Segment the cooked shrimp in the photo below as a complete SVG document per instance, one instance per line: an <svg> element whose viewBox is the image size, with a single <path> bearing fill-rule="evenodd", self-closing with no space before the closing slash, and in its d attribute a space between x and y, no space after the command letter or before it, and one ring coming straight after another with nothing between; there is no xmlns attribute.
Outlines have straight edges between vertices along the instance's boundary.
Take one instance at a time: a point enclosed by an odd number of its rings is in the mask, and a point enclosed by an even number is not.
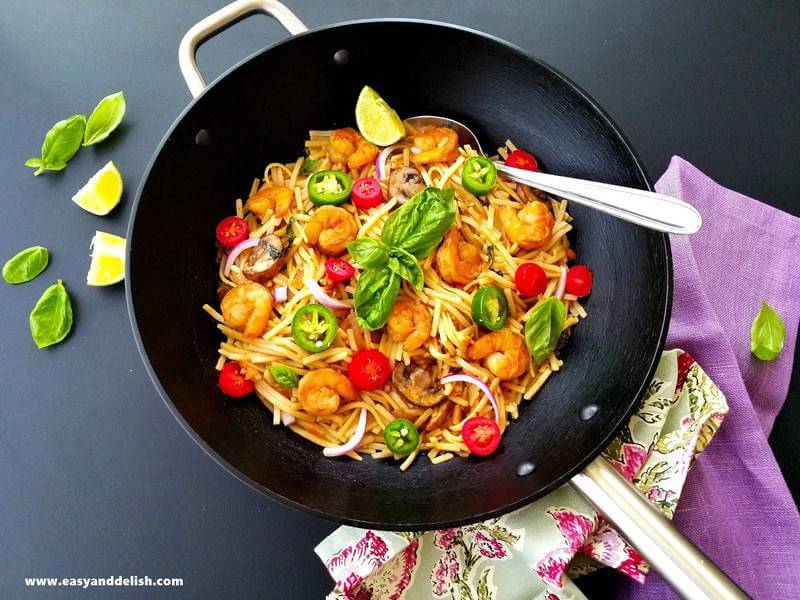
<svg viewBox="0 0 800 600"><path fill-rule="evenodd" d="M320 252L330 255L338 255L346 251L346 244L356 239L358 229L358 225L354 217L344 209L336 206L320 206L314 213L305 227L305 232L309 242L316 245Z"/></svg>
<svg viewBox="0 0 800 600"><path fill-rule="evenodd" d="M387 322L387 330L390 340L396 342L403 341L403 347L406 352L410 352L419 348L429 339L432 326L432 317L428 309L423 303L404 296L396 302Z"/></svg>
<svg viewBox="0 0 800 600"><path fill-rule="evenodd" d="M504 231L511 241L524 249L535 249L541 247L547 242L552 234L554 219L548 207L542 201L533 201L518 211L510 207L501 207L499 214L499 218Z"/></svg>
<svg viewBox="0 0 800 600"><path fill-rule="evenodd" d="M512 379L524 373L529 363L529 352L526 346L523 336L508 329L490 333L483 336L473 343L468 350L468 359L473 360L485 360L485 365L494 375L503 380Z"/></svg>
<svg viewBox="0 0 800 600"><path fill-rule="evenodd" d="M463 239L455 226L448 233L436 254L436 264L440 275L447 283L464 285L476 278L480 273L483 266L479 249Z"/></svg>
<svg viewBox="0 0 800 600"><path fill-rule="evenodd" d="M248 283L235 287L226 293L221 302L221 312L226 322L231 326L241 331L247 336L259 337L265 332L272 309L273 302L272 295L261 285L257 283Z"/></svg>
<svg viewBox="0 0 800 600"><path fill-rule="evenodd" d="M352 169L356 169L374 161L378 154L378 147L364 139L355 129L349 127L335 130L331 135L328 151L328 156L333 163L345 163Z"/></svg>
<svg viewBox="0 0 800 600"><path fill-rule="evenodd" d="M412 155L411 160L416 164L422 164L436 162L449 162L455 160L458 156L458 134L452 129L443 127L428 129L420 132L413 136L413 145L422 152Z"/></svg>
<svg viewBox="0 0 800 600"><path fill-rule="evenodd" d="M314 415L328 415L337 411L342 397L348 401L355 401L358 397L358 392L348 378L339 372L329 368L321 368L309 372L300 380L298 390L298 400L303 410Z"/></svg>
<svg viewBox="0 0 800 600"><path fill-rule="evenodd" d="M272 210L274 215L280 217L286 214L290 209L294 196L292 190L285 186L273 185L275 186L268 186L255 192L247 201L246 206L250 211L262 217L264 216L267 210Z"/></svg>

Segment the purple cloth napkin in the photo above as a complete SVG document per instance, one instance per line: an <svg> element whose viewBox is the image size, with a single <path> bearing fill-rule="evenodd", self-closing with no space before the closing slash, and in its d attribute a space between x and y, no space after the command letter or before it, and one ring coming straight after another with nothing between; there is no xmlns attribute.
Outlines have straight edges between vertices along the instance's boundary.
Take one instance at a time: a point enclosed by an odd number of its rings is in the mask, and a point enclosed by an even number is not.
<svg viewBox="0 0 800 600"><path fill-rule="evenodd" d="M674 265L674 302L667 347L681 347L699 362L726 396L731 411L714 439L688 476L675 518L678 528L752 597L758 600L800 598L800 569L796 566L800 542L800 517L766 439L787 395L800 315L800 278L796 274L796 261L800 244L800 219L718 185L685 160L675 156L656 186L657 191L689 201L703 216L702 233L688 237L671 236ZM781 355L773 362L762 362L749 355L749 330L763 298L782 316L788 334ZM630 581L620 581L616 595L625 599L660 600L677 597L654 572L643 587Z"/></svg>

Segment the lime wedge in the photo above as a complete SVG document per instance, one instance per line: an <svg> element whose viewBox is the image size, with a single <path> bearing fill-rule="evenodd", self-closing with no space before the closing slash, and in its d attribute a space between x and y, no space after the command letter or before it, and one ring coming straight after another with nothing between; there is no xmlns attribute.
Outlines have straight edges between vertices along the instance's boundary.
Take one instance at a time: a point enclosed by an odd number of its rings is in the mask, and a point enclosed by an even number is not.
<svg viewBox="0 0 800 600"><path fill-rule="evenodd" d="M405 136L405 130L402 121L399 116L373 88L366 86L360 91L355 110L357 125L363 137L373 144L380 146L388 146L395 143Z"/></svg>
<svg viewBox="0 0 800 600"><path fill-rule="evenodd" d="M119 171L112 161L108 161L71 199L79 206L90 213L101 216L108 214L120 201L123 189L123 181Z"/></svg>
<svg viewBox="0 0 800 600"><path fill-rule="evenodd" d="M124 280L126 239L118 236L100 231L96 231L90 246L92 250L92 259L89 271L87 275L87 284L91 286L106 286Z"/></svg>

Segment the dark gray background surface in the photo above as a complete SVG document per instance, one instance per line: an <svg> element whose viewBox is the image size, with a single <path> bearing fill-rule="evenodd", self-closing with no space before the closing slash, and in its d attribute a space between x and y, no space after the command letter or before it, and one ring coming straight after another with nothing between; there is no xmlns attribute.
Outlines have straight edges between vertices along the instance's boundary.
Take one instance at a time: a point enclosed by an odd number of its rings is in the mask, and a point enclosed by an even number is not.
<svg viewBox="0 0 800 600"><path fill-rule="evenodd" d="M124 235L132 197L147 162L168 126L191 99L177 68L177 42L192 24L222 5L223 0L106 2L100 1L31 3L24 0L2 0L0 20L0 259L36 243L51 248L51 264L41 278L23 286L0 285L0 365L0 545L0 598L51 597L118 597L254 598L320 598L331 585L312 548L334 525L280 506L237 481L206 456L169 414L146 375L131 336L122 285L102 290L85 286L90 240L96 229ZM797 176L799 171L800 7L797 3L623 3L366 1L290 0L290 6L309 27L350 19L391 16L441 20L481 29L516 43L570 76L602 104L632 141L653 179L665 169L671 154L681 154L723 184L800 215ZM124 89L129 107L123 126L104 144L80 151L64 172L36 177L21 163L38 153L44 133L56 121L76 112L88 112L103 95ZM209 81L239 60L285 35L274 22L260 15L239 24L201 48L198 63ZM26 319L39 294L58 277L63 279L72 297L77 325L65 343L45 351L34 348ZM114 574L185 578L182 589L23 590L23 576L106 577ZM92 216L76 207L69 197L110 158L121 168L127 188L121 206L106 218ZM796 369L793 384L771 440L796 499L800 493L800 470L795 451L800 425L800 369ZM602 575L582 584L592 597L601 597L615 575ZM281 76L252 89L255 94L280 93ZM402 53L402 48L386 48L387 56Z"/></svg>

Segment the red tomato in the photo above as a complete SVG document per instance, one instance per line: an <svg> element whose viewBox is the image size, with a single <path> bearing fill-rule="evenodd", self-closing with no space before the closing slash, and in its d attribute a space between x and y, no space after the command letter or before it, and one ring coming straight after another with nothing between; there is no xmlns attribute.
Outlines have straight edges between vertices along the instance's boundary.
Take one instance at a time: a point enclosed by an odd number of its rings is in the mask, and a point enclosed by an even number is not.
<svg viewBox="0 0 800 600"><path fill-rule="evenodd" d="M227 248L232 248L248 238L249 234L248 226L244 220L235 216L230 216L222 220L216 227L216 235L217 239L221 245Z"/></svg>
<svg viewBox="0 0 800 600"><path fill-rule="evenodd" d="M471 453L480 456L486 456L493 453L499 446L501 439L501 433L498 425L494 420L483 417L474 417L467 420L464 424L462 430L462 438L465 444Z"/></svg>
<svg viewBox="0 0 800 600"><path fill-rule="evenodd" d="M534 171L538 170L538 163L535 157L531 154L523 150L518 149L511 152L505 160L505 165L511 167L527 170Z"/></svg>
<svg viewBox="0 0 800 600"><path fill-rule="evenodd" d="M325 265L326 274L331 283L336 283L350 279L355 273L354 267L347 261L342 259L331 258L326 260Z"/></svg>
<svg viewBox="0 0 800 600"><path fill-rule="evenodd" d="M353 183L351 193L351 201L357 207L364 210L378 206L383 200L383 193L378 180L372 177L365 177L357 180Z"/></svg>
<svg viewBox="0 0 800 600"><path fill-rule="evenodd" d="M224 365L219 374L218 384L222 392L227 395L234 398L240 398L253 392L254 388L254 383L250 380L246 379L244 372L236 361L227 361Z"/></svg>
<svg viewBox="0 0 800 600"><path fill-rule="evenodd" d="M373 390L378 388L385 384L391 375L391 369L389 360L384 354L377 350L373 349L358 351L353 357L348 367L348 377L353 384L360 390Z"/></svg>
<svg viewBox="0 0 800 600"><path fill-rule="evenodd" d="M590 293L593 286L593 275L591 271L588 267L581 265L577 265L569 268L566 278L566 284L565 288L566 292L575 296L580 297L586 296Z"/></svg>
<svg viewBox="0 0 800 600"><path fill-rule="evenodd" d="M536 296L544 292L547 286L547 277L542 268L534 263L523 263L517 269L515 273L515 284L520 294L525 297L531 297Z"/></svg>

